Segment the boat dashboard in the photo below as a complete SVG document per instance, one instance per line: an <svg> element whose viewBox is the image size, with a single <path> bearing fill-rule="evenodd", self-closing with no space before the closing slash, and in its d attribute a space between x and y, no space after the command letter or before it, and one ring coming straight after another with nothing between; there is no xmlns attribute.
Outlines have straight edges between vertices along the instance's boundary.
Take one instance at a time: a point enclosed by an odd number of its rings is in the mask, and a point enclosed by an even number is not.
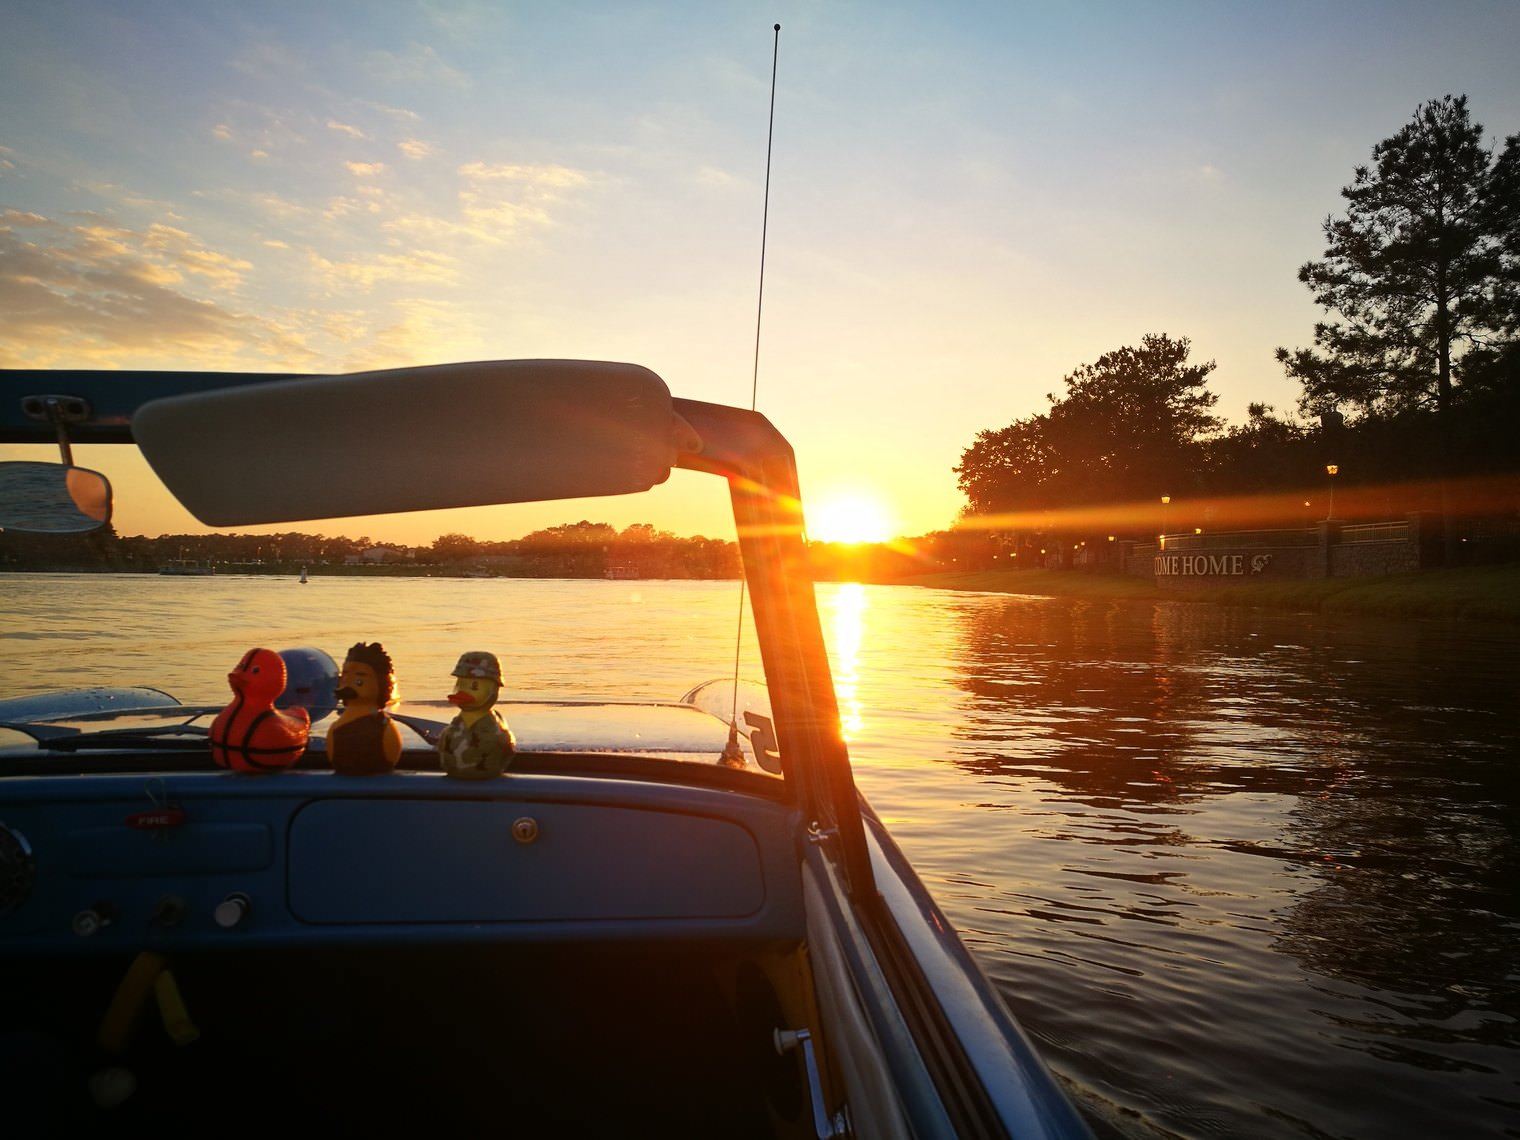
<svg viewBox="0 0 1520 1140"><path fill-rule="evenodd" d="M801 827L797 809L777 793L784 784L714 767L709 771L744 784L707 786L559 772L514 772L505 778L468 786L431 772L400 772L369 779L298 770L258 778L216 771L20 776L0 781L0 954L110 954L366 944L691 940L796 941L805 926L797 866Z"/></svg>

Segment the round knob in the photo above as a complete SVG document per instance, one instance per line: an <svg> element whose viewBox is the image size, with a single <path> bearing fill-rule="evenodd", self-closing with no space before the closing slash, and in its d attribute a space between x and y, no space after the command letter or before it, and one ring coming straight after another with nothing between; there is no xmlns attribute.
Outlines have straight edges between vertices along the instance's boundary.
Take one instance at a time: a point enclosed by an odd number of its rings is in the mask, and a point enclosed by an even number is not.
<svg viewBox="0 0 1520 1140"><path fill-rule="evenodd" d="M89 1078L87 1084L91 1098L98 1107L108 1109L117 1107L135 1092L137 1085L135 1075L128 1069L121 1067L108 1067L93 1073Z"/></svg>
<svg viewBox="0 0 1520 1140"><path fill-rule="evenodd" d="M512 834L515 840L522 844L529 844L535 841L539 834L539 826L536 820L531 817L521 817L512 824Z"/></svg>
<svg viewBox="0 0 1520 1140"><path fill-rule="evenodd" d="M216 924L223 929L233 929L244 923L251 908L251 902L245 894L235 893L230 895L215 907L213 917Z"/></svg>
<svg viewBox="0 0 1520 1140"><path fill-rule="evenodd" d="M173 928L179 926L183 920L186 908L184 900L176 896L165 896L158 901L150 920L150 924L162 928Z"/></svg>

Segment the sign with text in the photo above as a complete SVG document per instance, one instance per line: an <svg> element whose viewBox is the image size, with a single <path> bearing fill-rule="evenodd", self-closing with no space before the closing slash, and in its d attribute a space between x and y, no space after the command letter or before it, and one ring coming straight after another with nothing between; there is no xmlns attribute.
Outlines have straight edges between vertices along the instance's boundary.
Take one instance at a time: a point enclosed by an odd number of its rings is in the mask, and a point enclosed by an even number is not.
<svg viewBox="0 0 1520 1140"><path fill-rule="evenodd" d="M1272 561L1272 555L1259 553L1251 554L1235 553L1215 554L1174 553L1154 555L1153 567L1156 577L1248 576L1260 574Z"/></svg>

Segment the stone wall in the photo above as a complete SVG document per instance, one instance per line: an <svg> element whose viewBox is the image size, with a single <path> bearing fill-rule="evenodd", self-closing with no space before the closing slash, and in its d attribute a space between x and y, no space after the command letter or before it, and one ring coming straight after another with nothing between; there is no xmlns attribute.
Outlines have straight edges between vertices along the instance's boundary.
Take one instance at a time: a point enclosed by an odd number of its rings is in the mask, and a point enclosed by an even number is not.
<svg viewBox="0 0 1520 1140"><path fill-rule="evenodd" d="M1376 542L1338 545L1330 549L1330 577L1375 576L1416 571L1421 568L1418 545L1408 542Z"/></svg>
<svg viewBox="0 0 1520 1140"><path fill-rule="evenodd" d="M1126 574L1153 579L1162 588L1180 590L1258 580L1369 576L1409 572L1421 569L1426 528L1417 516L1396 522L1347 527L1336 521L1323 521L1310 530L1265 531L1168 536L1162 550L1155 544L1121 543L1121 567Z"/></svg>

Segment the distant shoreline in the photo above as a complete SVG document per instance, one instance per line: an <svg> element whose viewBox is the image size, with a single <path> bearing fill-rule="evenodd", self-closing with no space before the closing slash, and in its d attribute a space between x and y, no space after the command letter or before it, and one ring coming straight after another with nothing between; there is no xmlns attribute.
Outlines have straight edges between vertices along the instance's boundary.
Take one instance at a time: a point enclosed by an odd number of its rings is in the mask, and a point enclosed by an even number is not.
<svg viewBox="0 0 1520 1140"><path fill-rule="evenodd" d="M1166 591L1147 579L1113 574L1052 570L994 570L927 573L905 577L864 580L867 584L1106 601L1173 601L1413 619L1488 621L1520 624L1520 564L1430 571L1381 577L1264 581ZM662 577L609 579L596 575L547 575L485 574L436 566L377 565L308 567L308 579L424 577L455 579L562 580L645 582L662 581L739 581L735 578ZM158 571L56 566L52 567L0 567L0 573L101 574L159 577ZM301 569L262 570L241 568L220 572L209 577L297 578Z"/></svg>
<svg viewBox="0 0 1520 1140"><path fill-rule="evenodd" d="M306 572L310 581L321 578L509 578L525 582L573 579L590 582L615 581L664 582L738 582L738 578L697 578L693 575L665 578L611 579L603 575L509 575L468 570L458 570L442 565L383 565L307 565ZM134 578L300 578L302 567L265 568L239 567L218 568L212 575L164 575L156 570L145 570L117 565L0 565L0 572L15 575L130 575Z"/></svg>
<svg viewBox="0 0 1520 1140"><path fill-rule="evenodd" d="M1046 570L955 572L925 574L897 580L897 584L941 589L1106 600L1163 600L1402 618L1520 623L1520 566L1506 565L1429 571L1380 577L1262 581L1237 585L1164 590L1146 579L1105 574Z"/></svg>

